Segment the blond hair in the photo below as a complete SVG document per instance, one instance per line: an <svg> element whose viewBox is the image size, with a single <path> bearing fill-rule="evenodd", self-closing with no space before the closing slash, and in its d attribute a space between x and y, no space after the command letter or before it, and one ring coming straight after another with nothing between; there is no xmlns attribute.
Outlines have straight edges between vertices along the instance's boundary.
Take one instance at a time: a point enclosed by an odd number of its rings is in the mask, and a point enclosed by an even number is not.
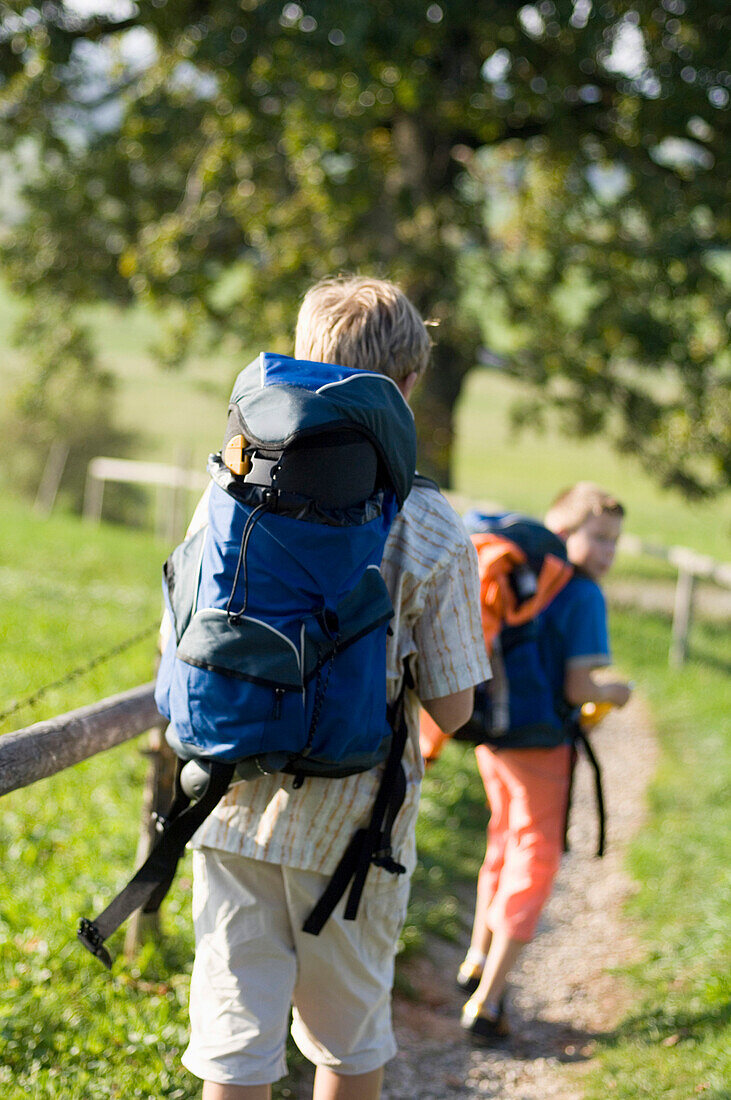
<svg viewBox="0 0 731 1100"><path fill-rule="evenodd" d="M582 481L561 492L552 503L545 517L544 523L551 531L571 534L584 524L589 517L607 514L620 517L624 516L625 510L622 504L612 495L592 482Z"/></svg>
<svg viewBox="0 0 731 1100"><path fill-rule="evenodd" d="M415 307L396 285L384 280L355 276L339 276L324 279L309 289L304 298L298 316L295 339L295 357L383 373L398 383L413 372L421 374L427 366L431 344L424 322Z"/></svg>

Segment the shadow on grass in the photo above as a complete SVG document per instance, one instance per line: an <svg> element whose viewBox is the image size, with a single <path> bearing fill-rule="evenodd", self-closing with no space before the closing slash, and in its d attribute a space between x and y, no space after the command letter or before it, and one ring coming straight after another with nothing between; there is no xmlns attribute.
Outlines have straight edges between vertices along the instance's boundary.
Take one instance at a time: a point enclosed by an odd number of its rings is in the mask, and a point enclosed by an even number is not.
<svg viewBox="0 0 731 1100"><path fill-rule="evenodd" d="M650 1011L640 1011L629 1016L612 1032L602 1037L602 1044L607 1050L626 1044L634 1046L649 1046L656 1048L658 1044L671 1047L683 1042L697 1042L708 1039L716 1032L720 1033L731 1024L731 1000L714 1007L704 1007L696 1011L682 1010L672 1011L666 1008L660 1008Z"/></svg>
<svg viewBox="0 0 731 1100"><path fill-rule="evenodd" d="M695 644L691 635L687 660L709 668L724 675L731 675L731 661L724 659L706 647L702 647Z"/></svg>

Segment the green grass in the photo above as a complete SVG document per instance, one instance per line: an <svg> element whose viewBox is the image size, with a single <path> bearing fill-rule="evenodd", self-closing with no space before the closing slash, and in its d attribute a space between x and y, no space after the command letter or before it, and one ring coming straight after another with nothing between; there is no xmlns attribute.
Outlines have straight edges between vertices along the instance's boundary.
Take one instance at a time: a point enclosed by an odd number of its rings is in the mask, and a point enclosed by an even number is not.
<svg viewBox="0 0 731 1100"><path fill-rule="evenodd" d="M163 339L164 318L149 309L141 307L123 309L110 305L86 306L78 312L79 320L88 325L101 364L112 372L118 380L115 402L115 416L119 427L137 434L137 452L133 457L143 460L180 463L204 470L208 453L219 448L225 425L227 401L235 375L262 349L256 348L250 353L233 340L214 354L193 347L184 369L166 369L157 365L153 348ZM0 287L0 348L3 352L3 367L0 373L0 391L13 385L24 369L28 353L10 345L13 328L22 313L22 302Z"/></svg>
<svg viewBox="0 0 731 1100"><path fill-rule="evenodd" d="M629 867L640 887L627 913L646 944L646 954L628 973L635 992L634 1008L616 1033L600 1044L600 1068L587 1079L586 1100L603 1100L608 1094L623 1100L655 1099L684 1100L698 1094L717 1100L731 1097L731 822L728 810L731 799L731 722L728 705L731 644L727 624L698 623L689 662L680 672L669 669L662 658L667 651L670 623L663 617L616 612L612 618L616 656L624 668L629 668L651 703L660 732L661 762L650 794L650 820L632 847Z"/></svg>
<svg viewBox="0 0 731 1100"><path fill-rule="evenodd" d="M477 874L484 855L487 818L484 790L476 768L472 748L452 741L445 746L437 767L429 771L425 780L417 825L417 843L419 862L414 874L408 917L402 935L402 954L406 956L423 948L429 933L455 942L465 930L465 916L471 920Z"/></svg>
<svg viewBox="0 0 731 1100"><path fill-rule="evenodd" d="M235 376L254 356L243 353L211 356L205 359L193 355L184 370L162 369L156 365L150 353L150 346L156 338L154 319L139 308L131 316L110 307L97 307L91 314L101 361L118 377L117 413L120 425L140 433L139 457L148 460L182 464L204 470L208 454L220 447L226 422L228 398Z"/></svg>
<svg viewBox="0 0 731 1100"><path fill-rule="evenodd" d="M124 883L134 865L146 763L136 742L113 749L51 778L5 796L0 804L0 849L4 855L4 873L0 887L0 1094L9 1100L27 1096L73 1100L101 1097L194 1097L199 1089L178 1063L187 1030L187 993L192 950L187 861L164 907L165 939L159 947L148 945L132 968L118 958L112 978L76 942L75 931L80 915L94 915ZM160 611L159 568L166 549L149 536L107 527L91 528L63 516L41 523L22 504L5 499L0 506L0 582L4 612L2 709L157 620ZM6 719L0 730L21 726L145 682L153 677L155 640L152 633L123 654ZM120 952L120 934L113 941L114 953Z"/></svg>
<svg viewBox="0 0 731 1100"><path fill-rule="evenodd" d="M127 745L4 798L0 822L0 840L7 862L0 898L0 1093L9 1100L27 1096L73 1100L89 1097L194 1097L198 1090L178 1062L187 1032L186 1008L192 945L190 930L187 861L164 908L165 939L160 947L147 946L133 967L118 959L112 977L76 943L75 931L80 915L93 916L107 903L133 869L145 764L136 747ZM120 935L112 941L115 954L120 948Z"/></svg>
<svg viewBox="0 0 731 1100"><path fill-rule="evenodd" d="M0 552L0 597L3 607L3 683L0 711L35 692L40 686L60 680L68 673L155 623L161 611L160 565L169 549L149 535L106 526L93 527L61 514L46 522L34 519L25 503L7 497L2 504ZM84 702L90 702L151 679L153 673L154 633L127 651L124 660L98 665L83 681ZM72 683L51 692L33 712L23 711L12 717L12 726L54 715L78 704L79 685ZM10 718L0 722L0 732L12 727Z"/></svg>

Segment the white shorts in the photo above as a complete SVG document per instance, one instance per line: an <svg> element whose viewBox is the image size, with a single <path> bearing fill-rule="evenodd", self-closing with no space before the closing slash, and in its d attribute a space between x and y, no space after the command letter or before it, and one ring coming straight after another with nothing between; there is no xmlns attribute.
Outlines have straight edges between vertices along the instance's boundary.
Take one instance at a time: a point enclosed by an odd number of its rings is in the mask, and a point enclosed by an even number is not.
<svg viewBox="0 0 731 1100"><path fill-rule="evenodd" d="M293 1005L291 1034L307 1060L346 1075L367 1073L384 1065L397 1051L391 1023L391 997L397 941L406 915L409 885L404 876L393 876L385 885L366 882L356 921L343 920L344 898L317 937L302 931L302 925L330 879L326 875L253 860L215 849L194 850L193 912L196 937L196 952L190 990L191 1038L181 1061L196 1076L216 1083L250 1085L271 1083L286 1075L286 1042L290 1009Z"/></svg>

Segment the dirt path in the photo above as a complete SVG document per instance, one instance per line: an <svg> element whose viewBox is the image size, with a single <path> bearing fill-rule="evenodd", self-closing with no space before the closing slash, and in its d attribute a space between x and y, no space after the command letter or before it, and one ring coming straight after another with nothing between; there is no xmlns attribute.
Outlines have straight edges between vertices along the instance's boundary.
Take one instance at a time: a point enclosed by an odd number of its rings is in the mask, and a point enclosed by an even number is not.
<svg viewBox="0 0 731 1100"><path fill-rule="evenodd" d="M466 897L464 940L457 946L435 941L427 955L403 969L419 995L417 1000L396 999L394 1012L400 1054L387 1066L383 1100L447 1100L458 1097L499 1098L503 1100L580 1100L582 1073L591 1062L596 1037L612 1029L628 1005L629 992L611 969L631 961L638 949L621 906L634 887L621 866L627 843L639 827L644 811L644 794L655 764L655 742L649 717L641 702L633 700L624 711L609 716L593 736L594 749L602 765L607 813L608 852L602 861L594 858L596 817L591 772L584 761L577 768L570 836L572 851L567 854L536 938L525 951L518 971L514 974L508 1000L511 1036L492 1049L470 1047L457 1025L462 998L454 986L454 976L468 941L472 899Z"/></svg>

